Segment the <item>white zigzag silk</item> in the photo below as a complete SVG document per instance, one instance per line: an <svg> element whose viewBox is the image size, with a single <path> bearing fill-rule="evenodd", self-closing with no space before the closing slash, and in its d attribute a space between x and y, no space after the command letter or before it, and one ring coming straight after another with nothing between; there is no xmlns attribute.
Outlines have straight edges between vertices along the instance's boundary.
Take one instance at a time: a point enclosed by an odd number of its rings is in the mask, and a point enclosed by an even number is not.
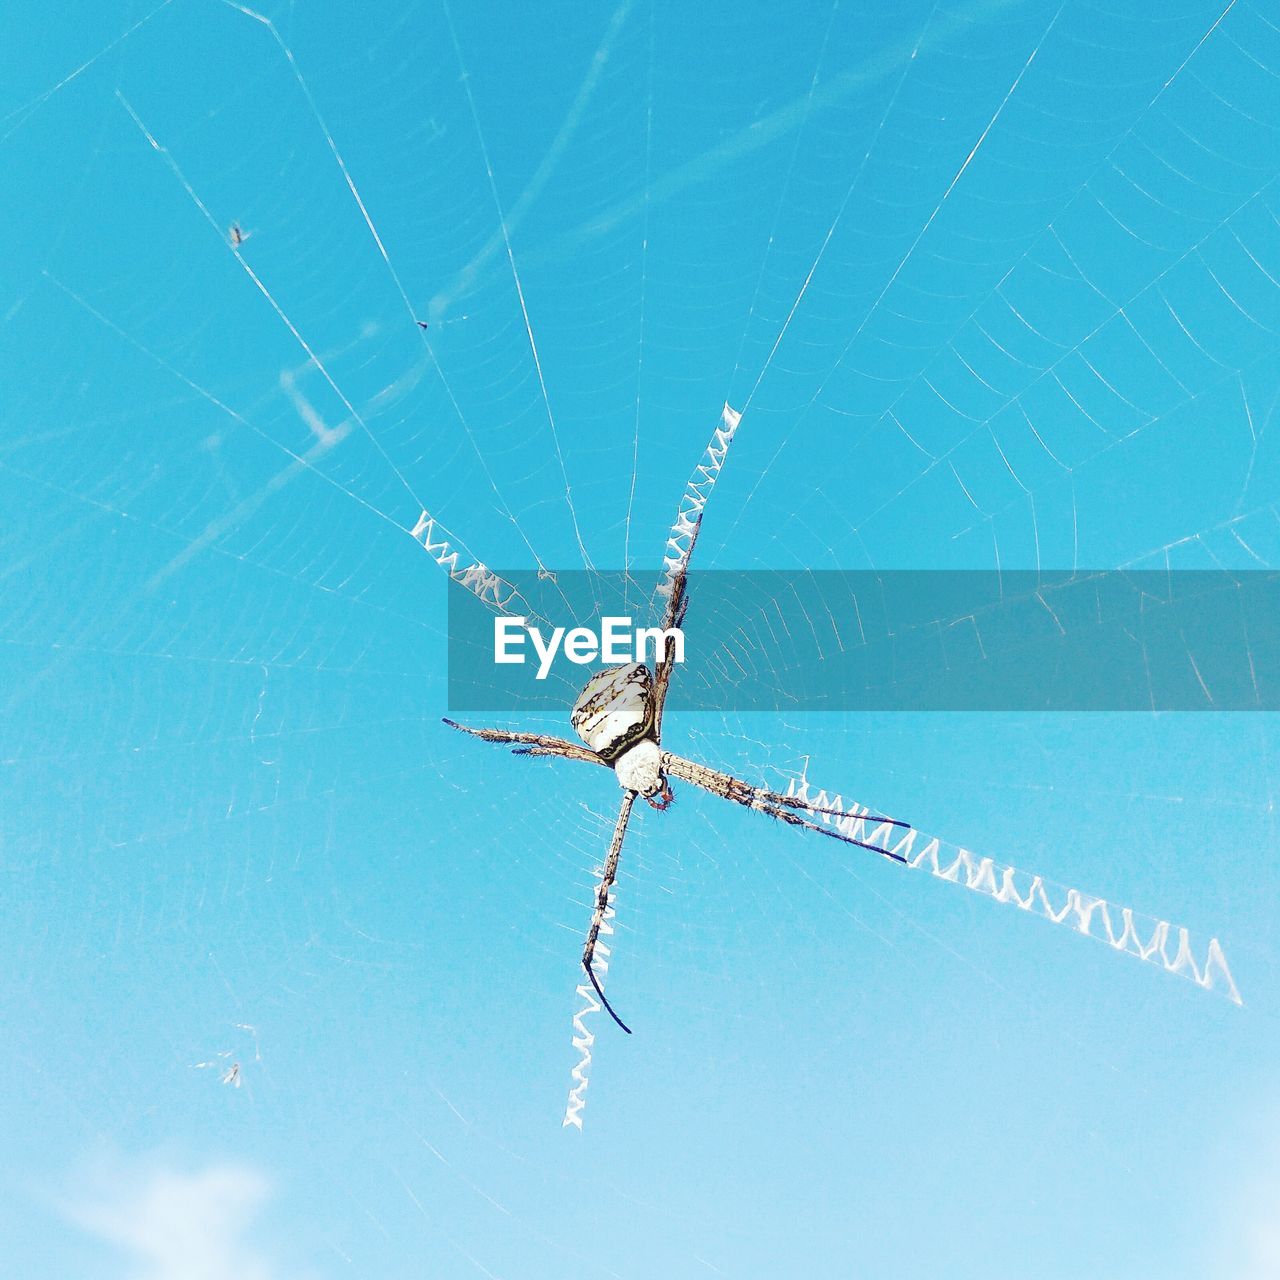
<svg viewBox="0 0 1280 1280"><path fill-rule="evenodd" d="M573 1083L570 1089L562 1127L574 1126L581 1132L583 1125L582 1112L585 1107L588 1084L588 1070L592 1060L591 1050L594 1044L594 1033L588 1030L584 1020L587 1015L600 1012L602 1006L589 982L582 982L576 989L576 994L583 1003L573 1020L573 1046L581 1055L571 1072ZM603 916L592 966L603 989L606 983L610 949L602 940L606 935L612 936L614 932L611 923L615 914L613 904L615 895L611 892L608 906ZM597 869L594 901L603 881L604 867Z"/></svg>
<svg viewBox="0 0 1280 1280"><path fill-rule="evenodd" d="M449 540L454 537L424 509L410 535L451 578L498 612L512 615L530 612L517 588L493 572L458 544ZM464 565L459 562L464 558L471 562Z"/></svg>
<svg viewBox="0 0 1280 1280"><path fill-rule="evenodd" d="M814 815L847 836L884 848L904 858L909 868L929 870L934 877L954 883L995 901L1012 905L1078 932L1225 996L1236 1004L1243 1004L1218 940L1212 937L1202 959L1198 961L1187 929L1148 916L985 857L910 828L904 829L866 820L873 811L855 803L847 805L840 795L812 789L806 776L788 782L787 794L815 806L845 811L845 817L825 813Z"/></svg>
<svg viewBox="0 0 1280 1280"><path fill-rule="evenodd" d="M663 574L657 589L658 597L669 601L676 583L686 570L697 538L706 502L714 487L742 416L725 402L722 410L721 421L688 483L665 548Z"/></svg>

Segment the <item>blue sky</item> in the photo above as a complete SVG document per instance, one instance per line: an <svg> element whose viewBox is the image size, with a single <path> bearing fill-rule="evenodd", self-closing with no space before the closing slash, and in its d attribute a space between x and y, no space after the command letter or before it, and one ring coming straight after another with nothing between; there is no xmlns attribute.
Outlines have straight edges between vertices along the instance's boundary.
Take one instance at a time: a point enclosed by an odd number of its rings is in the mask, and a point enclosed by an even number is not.
<svg viewBox="0 0 1280 1280"><path fill-rule="evenodd" d="M487 750L446 730L445 579L407 534L424 505L490 565L656 572L677 499L726 401L747 410L697 548L701 566L721 569L1266 568L1280 560L1278 109L1280 31L1263 6L971 2L775 5L262 5L259 17L214 0L11 7L0 52L8 252L0 272L2 427L0 861L5 877L0 1008L9 1049L0 1252L11 1275L132 1277L687 1276L1270 1276L1280 1271L1276 815L1280 734L1272 715L672 714L666 744L768 784L809 778L970 848L1222 941L1244 1008L1048 924L685 790L669 812L640 814L625 851L610 992L636 1035L599 1024L583 1133L562 1129L580 948L618 794L612 777ZM568 711L520 722L564 732Z"/></svg>

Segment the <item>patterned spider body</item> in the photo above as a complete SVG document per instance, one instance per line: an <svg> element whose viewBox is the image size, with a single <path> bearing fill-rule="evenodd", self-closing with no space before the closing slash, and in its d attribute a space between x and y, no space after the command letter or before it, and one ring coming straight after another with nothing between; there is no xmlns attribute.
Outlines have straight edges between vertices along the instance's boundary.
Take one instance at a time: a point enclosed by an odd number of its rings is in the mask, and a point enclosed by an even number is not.
<svg viewBox="0 0 1280 1280"><path fill-rule="evenodd" d="M642 795L653 808L666 809L673 800L668 775L791 826L806 829L904 863L903 854L860 840L838 828L813 821L813 815L849 819L845 809L822 807L795 796L770 790L660 749L665 701L678 649L665 641L654 672L642 662L609 668L594 673L575 702L571 715L573 728L586 747L545 734L447 724L489 742L510 745L517 753L538 757L556 757L612 767L624 793L595 896L595 908L583 950L582 964L599 1004L585 991L589 1003L584 1013L603 1007L623 1031L631 1032L610 1005L593 965L602 932L608 935L611 897L634 800ZM741 415L725 404L721 422L688 485L664 553L664 571L658 594L666 600L661 627L663 634L682 624L687 605L686 574L708 496L716 481ZM437 561L466 586L470 570L452 571L458 555L444 542ZM584 1059L574 1071L584 1090L591 1037L583 1030ZM859 812L858 822L904 827L909 824ZM566 1123L579 1124L580 1095L573 1093ZM476 581L503 581L490 574ZM473 582L471 589L488 598Z"/></svg>
<svg viewBox="0 0 1280 1280"><path fill-rule="evenodd" d="M653 675L646 664L633 663L600 671L592 676L575 702L571 716L574 729L582 741L612 766L623 789L636 792L652 803L657 795L663 799L656 807L665 807L671 796L661 766L661 754L655 734L655 708Z"/></svg>

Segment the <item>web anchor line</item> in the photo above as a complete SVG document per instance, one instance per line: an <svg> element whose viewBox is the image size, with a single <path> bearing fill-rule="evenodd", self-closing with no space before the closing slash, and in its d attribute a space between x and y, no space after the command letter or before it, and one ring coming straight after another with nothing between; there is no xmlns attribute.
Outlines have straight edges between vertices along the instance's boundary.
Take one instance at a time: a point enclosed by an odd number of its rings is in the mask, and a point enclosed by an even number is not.
<svg viewBox="0 0 1280 1280"><path fill-rule="evenodd" d="M820 820L846 835L883 845L909 868L926 870L935 878L945 880L1000 903L1008 904L1106 944L1225 997L1238 1005L1243 1004L1217 937L1210 939L1199 960L1188 929L1138 913L1108 901L986 857L911 828L898 832L858 803L846 803L840 795L811 787L806 775L789 780L786 794L806 802L812 800ZM844 811L842 817L830 811Z"/></svg>

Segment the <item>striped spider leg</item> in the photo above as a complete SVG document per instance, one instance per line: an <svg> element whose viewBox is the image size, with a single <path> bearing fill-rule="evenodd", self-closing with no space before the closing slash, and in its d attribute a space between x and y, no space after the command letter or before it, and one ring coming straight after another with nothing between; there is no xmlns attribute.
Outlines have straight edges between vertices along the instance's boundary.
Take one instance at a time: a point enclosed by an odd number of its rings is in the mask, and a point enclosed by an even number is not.
<svg viewBox="0 0 1280 1280"><path fill-rule="evenodd" d="M847 844L868 850L900 863L907 861L901 855L877 845L856 839L830 826L826 826L807 820L802 813L848 818L848 813L844 810L809 803L799 798L750 784L729 774L668 752L662 752L662 761L665 772L722 798L763 813L785 823L835 838ZM870 825L909 828L910 823L878 815L859 815L862 821Z"/></svg>
<svg viewBox="0 0 1280 1280"><path fill-rule="evenodd" d="M491 743L513 746L515 753L533 756L553 756L605 765L606 761L594 751L575 743L548 735L487 728L477 728L463 725L446 717L442 722L448 726Z"/></svg>
<svg viewBox="0 0 1280 1280"><path fill-rule="evenodd" d="M616 880L621 851L632 807L637 793L628 790L624 795L596 895L596 902L582 957L583 967L601 1003L617 1025L628 1034L632 1034L630 1029L611 1006L595 973L593 965L600 932L608 912L612 887Z"/></svg>

